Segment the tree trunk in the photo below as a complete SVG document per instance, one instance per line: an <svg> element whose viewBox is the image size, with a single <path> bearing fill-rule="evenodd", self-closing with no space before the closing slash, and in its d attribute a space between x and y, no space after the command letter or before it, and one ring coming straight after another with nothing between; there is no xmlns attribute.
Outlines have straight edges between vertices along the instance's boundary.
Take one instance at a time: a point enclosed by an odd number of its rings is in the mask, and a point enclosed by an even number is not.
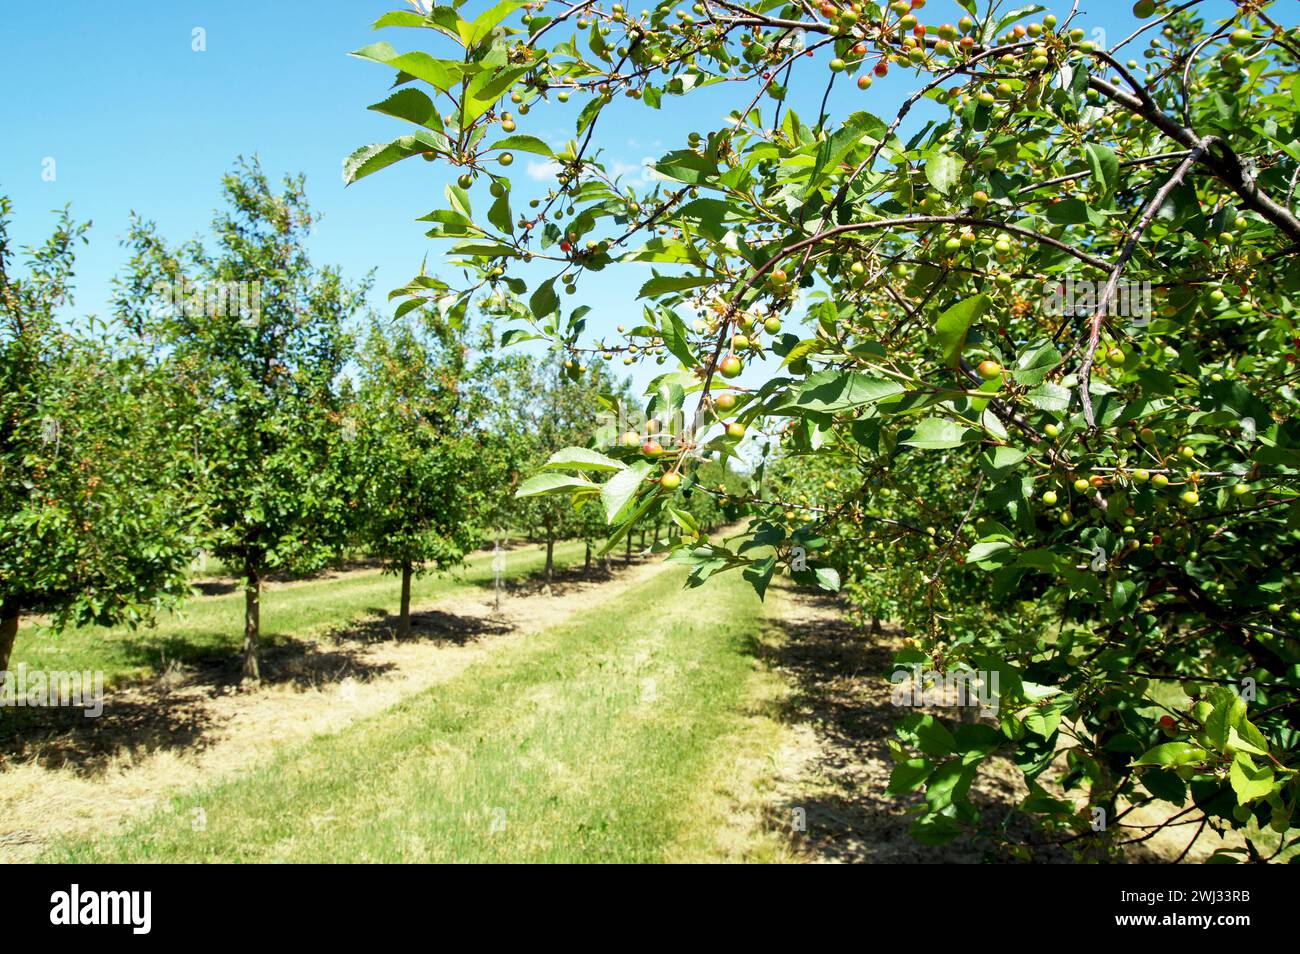
<svg viewBox="0 0 1300 954"><path fill-rule="evenodd" d="M548 589L553 577L553 552L555 539L551 522L548 520L545 525L547 539L546 540L546 558L544 572L544 578Z"/></svg>
<svg viewBox="0 0 1300 954"><path fill-rule="evenodd" d="M403 562L401 569L401 590L399 615L396 634L398 638L404 638L410 634L410 607L411 583L413 568L409 562Z"/></svg>
<svg viewBox="0 0 1300 954"><path fill-rule="evenodd" d="M882 629L879 617L873 614L871 618L870 631L870 635L878 635L882 634Z"/></svg>
<svg viewBox="0 0 1300 954"><path fill-rule="evenodd" d="M584 577L589 577L592 563L592 551L590 542L586 542L585 552Z"/></svg>
<svg viewBox="0 0 1300 954"><path fill-rule="evenodd" d="M16 640L20 617L20 612L16 604L12 607L0 603L0 674L7 671L12 650Z"/></svg>
<svg viewBox="0 0 1300 954"><path fill-rule="evenodd" d="M245 595L245 621L243 671L244 678L251 681L260 681L260 669L258 656L260 632L260 592L261 580L257 568L249 566L246 570Z"/></svg>
<svg viewBox="0 0 1300 954"><path fill-rule="evenodd" d="M630 563L631 559L632 545L632 533L630 530L627 535L626 540L625 563Z"/></svg>

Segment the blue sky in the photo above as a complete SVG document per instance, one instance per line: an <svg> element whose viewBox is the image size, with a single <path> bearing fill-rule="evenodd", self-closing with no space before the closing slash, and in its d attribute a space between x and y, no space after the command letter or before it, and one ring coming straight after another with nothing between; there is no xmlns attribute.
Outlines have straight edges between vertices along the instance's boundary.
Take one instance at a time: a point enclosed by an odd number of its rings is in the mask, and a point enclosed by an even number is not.
<svg viewBox="0 0 1300 954"><path fill-rule="evenodd" d="M416 218L440 205L449 170L441 165L407 161L344 189L341 162L358 145L395 138L406 131L399 122L365 109L384 97L392 76L386 69L345 55L379 38L402 50L411 49L424 31L370 31L372 21L387 10L404 8L401 0L261 0L116 0L69 0L58 7L7 0L3 20L5 54L0 69L5 108L0 131L0 190L15 200L13 236L22 245L48 235L53 211L69 203L77 219L94 221L90 244L79 255L76 313L108 314L112 280L126 261L118 242L132 209L155 221L173 242L203 233L218 199L219 179L239 154L259 154L269 174L305 171L310 199L323 218L311 241L316 261L340 264L352 277L376 269L374 305L386 309L385 292L412 277L427 252L431 271L438 271L438 245L426 239ZM621 169L638 170L644 159L681 145L690 129L716 128L738 98L735 88L677 101L657 112L621 101L599 129L607 161ZM584 283L573 302L595 306L589 325L599 331L636 320L635 287L625 269L613 268ZM865 94L842 82L831 102L833 113L865 108L889 120L912 85L912 77L897 69ZM520 132L570 137L580 103L577 98L520 116ZM1112 43L1134 27L1127 1L1085 1L1081 26L1104 28ZM815 114L825 75L823 58L806 62L809 94L792 102L801 115ZM923 12L924 22L955 22L961 14L953 0L932 0ZM545 185L531 180L527 158L521 155L514 171L515 193ZM1231 5L1220 0L1205 5L1218 16ZM195 30L201 30L206 50L194 51ZM635 375L642 382L654 374L653 364ZM1062 14L1070 5L1051 2L1048 7ZM1277 16L1294 17L1279 3Z"/></svg>

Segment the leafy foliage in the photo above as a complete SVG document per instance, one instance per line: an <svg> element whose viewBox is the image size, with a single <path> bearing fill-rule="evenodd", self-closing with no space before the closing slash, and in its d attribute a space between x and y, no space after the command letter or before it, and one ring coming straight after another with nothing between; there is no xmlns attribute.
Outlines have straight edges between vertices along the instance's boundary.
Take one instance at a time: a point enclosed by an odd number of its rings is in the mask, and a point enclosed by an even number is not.
<svg viewBox="0 0 1300 954"><path fill-rule="evenodd" d="M222 180L227 209L214 215L212 250L195 241L181 248L168 247L151 222L135 219L126 242L134 256L118 297L121 317L155 344L168 373L188 399L196 426L196 449L207 492L208 546L218 558L242 570L248 595L245 672L257 676L257 607L262 577L277 568L304 573L321 567L345 545L350 527L348 487L336 469L344 439L340 398L334 385L352 348L344 323L361 308L366 285L348 286L336 269L314 267L304 245L313 221L300 178L288 178L277 193L256 161L243 161Z"/></svg>
<svg viewBox="0 0 1300 954"><path fill-rule="evenodd" d="M45 612L57 628L71 623L138 624L187 593L186 574L193 554L197 496L186 457L189 428L138 348L98 326L78 334L60 325L58 310L71 302L75 250L89 226L75 224L65 210L49 240L27 253L27 276L16 276L8 232L10 202L0 196L0 671L5 671L20 615Z"/></svg>
<svg viewBox="0 0 1300 954"><path fill-rule="evenodd" d="M375 107L422 128L408 137L360 150L348 166L354 181L416 153L465 168L445 207L423 217L471 283L402 289L405 308L465 309L475 297L516 322L510 340L544 339L575 356L680 362L651 385L646 416L673 422L661 432L628 432L597 447L618 469L546 467L530 490L603 502L613 541L677 508L701 461L733 459L750 428L766 432L774 448L737 504L752 518L741 542L705 544L691 534L662 542L700 581L739 568L761 593L777 570L848 595L867 615L895 615L913 640L898 662L949 674L963 668L1000 676L994 716L979 722L967 706L956 725L920 712L900 722L894 790L927 789L915 833L931 843L976 832L1025 855L1041 843L1106 858L1134 839L1126 807L1150 799L1168 806L1165 818L1242 831L1246 840L1215 860L1276 858L1290 843L1297 794L1295 700L1300 681L1295 602L1300 434L1295 425L1300 222L1292 208L1300 156L1298 37L1252 3L1211 25L1192 8L1164 9L1139 31L1104 49L1075 20L967 0L957 24L929 24L911 4L775 3L657 7L637 15L618 5L499 4L471 19L461 3L383 17L435 52L398 54L381 43L357 54L396 69L399 93ZM737 105L721 128L693 134L655 163L659 183L641 190L611 178L598 153L603 116L617 95L658 110L712 86L734 91ZM589 333L582 308L566 316L561 296L591 271L648 262L654 276L641 284L642 322L612 338ZM805 121L790 103L793 84L858 83L897 69L914 70L915 90L889 120L862 110ZM1031 792L1020 808L1041 830L1027 845L979 817L966 795L980 763L998 755L1016 759ZM525 116L579 96L574 140L549 144L517 131ZM523 201L506 175L516 149L552 160L555 184ZM761 477L774 467L794 498L783 501ZM1144 37L1146 68L1118 57ZM491 197L485 218L472 212L477 182ZM764 377L743 365L765 355Z"/></svg>

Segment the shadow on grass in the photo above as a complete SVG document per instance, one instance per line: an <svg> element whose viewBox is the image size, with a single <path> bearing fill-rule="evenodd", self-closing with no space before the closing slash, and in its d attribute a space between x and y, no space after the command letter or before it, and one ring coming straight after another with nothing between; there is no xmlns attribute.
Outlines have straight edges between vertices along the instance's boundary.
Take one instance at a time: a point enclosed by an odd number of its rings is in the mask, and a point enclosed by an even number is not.
<svg viewBox="0 0 1300 954"><path fill-rule="evenodd" d="M46 768L70 768L81 774L96 775L116 761L162 750L198 752L210 745L221 722L208 703L216 697L247 691L242 682L241 659L225 655L189 663L173 662L153 680L124 689L105 691L102 714L88 719L81 708L8 708L0 716L0 762L34 760ZM364 662L355 648L335 649L304 640L281 639L264 646L261 658L262 687L318 688L350 678L364 683L392 668Z"/></svg>
<svg viewBox="0 0 1300 954"><path fill-rule="evenodd" d="M899 634L892 630L876 637L849 623L834 595L787 589L793 611L774 625L776 639L763 643L758 652L768 665L784 675L793 692L775 706L774 716L799 730L801 749L808 759L794 783L780 787L767 821L772 830L786 832L795 850L815 860L878 863L972 863L1009 860L994 854L990 844L967 835L941 847L921 845L908 830L923 797L919 792L901 798L885 794L894 764L888 748L894 722L912 710L891 704L888 677ZM982 768L971 793L984 825L992 829L1004 826L1025 794L1014 766L993 759ZM1069 860L1059 849L1043 849L1035 854L1038 861ZM801 815L807 830L794 830Z"/></svg>
<svg viewBox="0 0 1300 954"><path fill-rule="evenodd" d="M102 715L87 719L80 708L0 708L0 763L33 760L46 767L67 767L87 776L102 772L117 760L161 750L199 752L213 742L223 720L209 703L218 697L269 688L286 688L303 691L325 688L348 679L365 683L393 670L393 665L366 660L367 646L395 640L396 614L384 608L368 607L364 617L311 640L279 634L263 635L260 688L243 684L237 633L192 633L182 637L146 631L130 636L121 648L127 665L154 675L106 691ZM410 634L401 641L456 646L511 632L513 625L490 616L464 616L433 609L412 613ZM596 561L587 574L581 565L557 572L551 584L551 594L558 597L583 586L608 581L625 567L617 560L611 575ZM505 593L515 598L534 594L546 586L540 572L505 583Z"/></svg>
<svg viewBox="0 0 1300 954"><path fill-rule="evenodd" d="M224 719L215 714L211 701L220 696L276 688L306 691L323 689L350 679L363 684L394 670L394 665L366 660L365 653L370 644L393 641L393 617L377 615L317 640L271 637L264 643L260 658L261 684L255 687L244 683L239 655L216 651L187 654L183 663L175 645L167 654L170 664L152 680L105 693L103 713L88 719L80 708L8 708L0 710L0 763L34 760L46 768L67 768L92 777L120 760L162 750L200 752L213 742ZM489 636L507 633L514 627L505 622L461 616L435 610L412 614L412 633L402 641L463 645Z"/></svg>
<svg viewBox="0 0 1300 954"><path fill-rule="evenodd" d="M504 620L463 616L436 610L426 610L411 613L409 635L400 638L401 642L426 641L436 644L465 645L487 636L505 635L515 628ZM341 644L388 642L400 640L396 633L397 615L386 609L373 607L366 611L372 618L330 633L329 638Z"/></svg>

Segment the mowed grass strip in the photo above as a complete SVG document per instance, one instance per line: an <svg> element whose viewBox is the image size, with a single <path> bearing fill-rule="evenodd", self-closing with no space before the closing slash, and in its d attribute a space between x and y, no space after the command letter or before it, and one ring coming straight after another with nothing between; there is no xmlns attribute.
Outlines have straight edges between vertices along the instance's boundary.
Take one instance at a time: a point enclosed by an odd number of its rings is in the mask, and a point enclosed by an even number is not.
<svg viewBox="0 0 1300 954"><path fill-rule="evenodd" d="M706 591L682 592L683 574L674 568L576 615L568 623L510 645L449 682L411 698L373 719L291 750L246 776L177 798L168 808L103 841L56 846L45 860L88 862L420 862L638 862L671 861L674 844L701 843L691 832L718 823L700 811L700 790L731 756L727 739L742 724L752 688L760 674L751 651L763 617L760 602L737 573L715 578Z"/></svg>
<svg viewBox="0 0 1300 954"><path fill-rule="evenodd" d="M153 627L130 628L77 627L56 635L43 625L27 623L20 629L11 665L51 671L103 671L109 685L155 675L169 661L189 664L232 658L242 644L244 595L237 585L234 592L215 596L195 596L185 602L181 612L164 614ZM266 587L262 593L261 622L264 644L270 646L287 638L303 638L345 626L362 618L397 613L400 593L400 579L375 569ZM491 552L471 555L466 566L450 574L430 573L412 582L412 609L472 588L490 585L493 578ZM508 551L504 576L512 580L539 573L544 567L545 547L527 546ZM558 569L582 562L585 544L570 542L556 545L555 558Z"/></svg>

